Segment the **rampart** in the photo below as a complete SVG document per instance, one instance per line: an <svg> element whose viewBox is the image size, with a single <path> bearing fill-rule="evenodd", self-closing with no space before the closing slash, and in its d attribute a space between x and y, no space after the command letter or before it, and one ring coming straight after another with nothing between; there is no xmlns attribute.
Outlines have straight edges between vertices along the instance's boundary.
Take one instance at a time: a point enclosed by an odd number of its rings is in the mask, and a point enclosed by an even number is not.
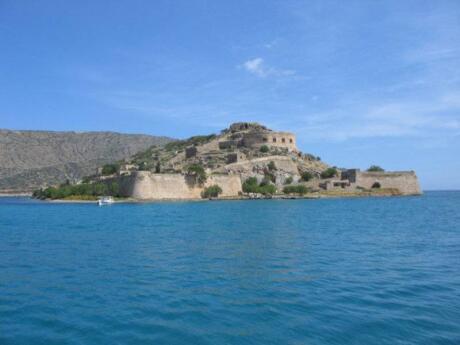
<svg viewBox="0 0 460 345"><path fill-rule="evenodd" d="M205 187L216 184L222 188L222 194L218 195L221 197L237 197L241 191L241 180L239 175L212 175L208 177L206 183L201 187L193 182L192 178L179 174L156 174L146 171L139 171L127 176L122 176L119 178L120 190L121 195L125 197L130 197L141 200L155 200L178 199L197 199L201 198L201 193Z"/></svg>
<svg viewBox="0 0 460 345"><path fill-rule="evenodd" d="M414 171L388 172L362 172L356 169L351 169L342 173L342 178L346 177L351 183L355 183L357 187L362 187L367 189L376 188L395 188L405 195L416 195L421 194L421 191L417 177Z"/></svg>

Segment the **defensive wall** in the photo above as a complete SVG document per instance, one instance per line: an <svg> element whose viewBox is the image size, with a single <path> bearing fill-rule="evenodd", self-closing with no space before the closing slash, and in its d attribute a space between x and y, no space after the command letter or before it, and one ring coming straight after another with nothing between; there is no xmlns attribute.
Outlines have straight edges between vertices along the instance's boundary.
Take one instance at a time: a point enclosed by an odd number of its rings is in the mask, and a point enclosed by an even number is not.
<svg viewBox="0 0 460 345"><path fill-rule="evenodd" d="M358 169L349 169L342 172L342 178L343 180L347 179L358 187L362 187L368 189L375 187L382 188L395 188L405 195L417 195L422 193L420 187L417 176L414 171L384 172L370 172L366 171L362 172Z"/></svg>
<svg viewBox="0 0 460 345"><path fill-rule="evenodd" d="M240 175L209 175L206 182L202 187L193 182L193 177L180 174L157 174L146 171L139 171L127 176L119 176L120 194L125 197L130 197L141 200L155 200L178 199L201 199L201 193L205 187L217 184L222 188L222 193L218 196L223 197L236 197L242 192Z"/></svg>
<svg viewBox="0 0 460 345"><path fill-rule="evenodd" d="M285 148L291 151L297 151L296 138L294 134L287 132L259 131L249 131L251 132L241 133L238 135L241 137L228 140L224 140L219 142L219 147L221 150L226 149L242 147L251 148L258 148L264 145L275 147Z"/></svg>

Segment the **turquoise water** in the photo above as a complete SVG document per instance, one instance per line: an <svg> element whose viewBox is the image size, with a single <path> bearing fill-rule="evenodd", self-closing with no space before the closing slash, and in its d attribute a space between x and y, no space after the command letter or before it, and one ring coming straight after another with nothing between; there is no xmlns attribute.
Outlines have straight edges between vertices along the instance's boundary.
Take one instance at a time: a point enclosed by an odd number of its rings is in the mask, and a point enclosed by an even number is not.
<svg viewBox="0 0 460 345"><path fill-rule="evenodd" d="M419 197L314 200L189 202L114 205L106 207L80 204L53 204L25 199L0 198L0 344L460 344L460 192L431 192Z"/></svg>

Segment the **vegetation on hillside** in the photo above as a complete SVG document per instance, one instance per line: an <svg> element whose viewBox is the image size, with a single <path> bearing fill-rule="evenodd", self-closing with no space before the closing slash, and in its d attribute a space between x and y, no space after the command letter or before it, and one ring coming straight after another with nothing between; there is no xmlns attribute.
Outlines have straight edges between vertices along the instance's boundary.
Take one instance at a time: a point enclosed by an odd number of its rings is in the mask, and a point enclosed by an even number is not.
<svg viewBox="0 0 460 345"><path fill-rule="evenodd" d="M321 178L325 179L334 177L336 176L338 172L336 168L332 167L333 168L328 168L321 173Z"/></svg>
<svg viewBox="0 0 460 345"><path fill-rule="evenodd" d="M307 193L311 190L307 187L303 185L293 185L291 186L287 186L283 188L283 193L288 194L300 194L302 195Z"/></svg>
<svg viewBox="0 0 460 345"><path fill-rule="evenodd" d="M61 199L72 198L86 200L96 199L100 196L104 196L108 195L116 197L120 197L120 190L117 182L114 181L109 183L104 183L100 182L96 183L83 183L75 185L65 184L61 185L58 187L49 187L44 189L40 189L33 192L33 197L40 199Z"/></svg>
<svg viewBox="0 0 460 345"><path fill-rule="evenodd" d="M263 153L265 153L269 152L269 147L266 145L262 145L260 148L260 152Z"/></svg>
<svg viewBox="0 0 460 345"><path fill-rule="evenodd" d="M306 182L310 180L314 177L310 172L306 171L307 172L303 172L301 176L301 180Z"/></svg>
<svg viewBox="0 0 460 345"><path fill-rule="evenodd" d="M218 197L218 195L222 193L222 190L220 186L216 185L212 185L204 189L202 193L201 194L202 198L209 198L213 197L214 198Z"/></svg>
<svg viewBox="0 0 460 345"><path fill-rule="evenodd" d="M369 172L382 172L386 171L384 169L377 165L372 165L366 170Z"/></svg>
<svg viewBox="0 0 460 345"><path fill-rule="evenodd" d="M271 171L276 171L277 169L276 165L274 161L270 161L267 166L270 172Z"/></svg>
<svg viewBox="0 0 460 345"><path fill-rule="evenodd" d="M291 176L289 176L284 182L285 185L288 185L292 183L293 181L293 177Z"/></svg>
<svg viewBox="0 0 460 345"><path fill-rule="evenodd" d="M118 172L120 167L119 164L115 163L111 164L107 164L103 165L102 169L101 174L105 176L114 174Z"/></svg>
<svg viewBox="0 0 460 345"><path fill-rule="evenodd" d="M206 135L194 136L184 140L179 140L171 142L165 145L165 149L168 151L177 151L182 150L189 146L195 146L204 144L216 138L216 134L212 134L210 135Z"/></svg>
<svg viewBox="0 0 460 345"><path fill-rule="evenodd" d="M244 181L244 182L242 186L243 192L248 193L258 193L266 195L271 195L276 193L276 187L272 184L265 180L258 184L257 180L255 177L251 177Z"/></svg>
<svg viewBox="0 0 460 345"><path fill-rule="evenodd" d="M205 183L207 179L207 176L205 171L202 165L198 164L193 164L187 167L187 174L195 177L195 182L201 185Z"/></svg>

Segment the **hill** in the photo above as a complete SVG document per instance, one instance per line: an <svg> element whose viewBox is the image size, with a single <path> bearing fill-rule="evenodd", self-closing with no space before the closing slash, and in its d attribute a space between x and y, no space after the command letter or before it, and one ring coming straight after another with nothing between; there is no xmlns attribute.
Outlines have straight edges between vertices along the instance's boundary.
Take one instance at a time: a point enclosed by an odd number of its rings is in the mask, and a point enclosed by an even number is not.
<svg viewBox="0 0 460 345"><path fill-rule="evenodd" d="M114 133L116 132L72 132L0 130L0 192L28 192L41 187L60 183L68 180L75 182L87 175L95 174L97 166L127 158L140 151L145 150L153 145L161 146L173 140L169 138L145 135Z"/></svg>

